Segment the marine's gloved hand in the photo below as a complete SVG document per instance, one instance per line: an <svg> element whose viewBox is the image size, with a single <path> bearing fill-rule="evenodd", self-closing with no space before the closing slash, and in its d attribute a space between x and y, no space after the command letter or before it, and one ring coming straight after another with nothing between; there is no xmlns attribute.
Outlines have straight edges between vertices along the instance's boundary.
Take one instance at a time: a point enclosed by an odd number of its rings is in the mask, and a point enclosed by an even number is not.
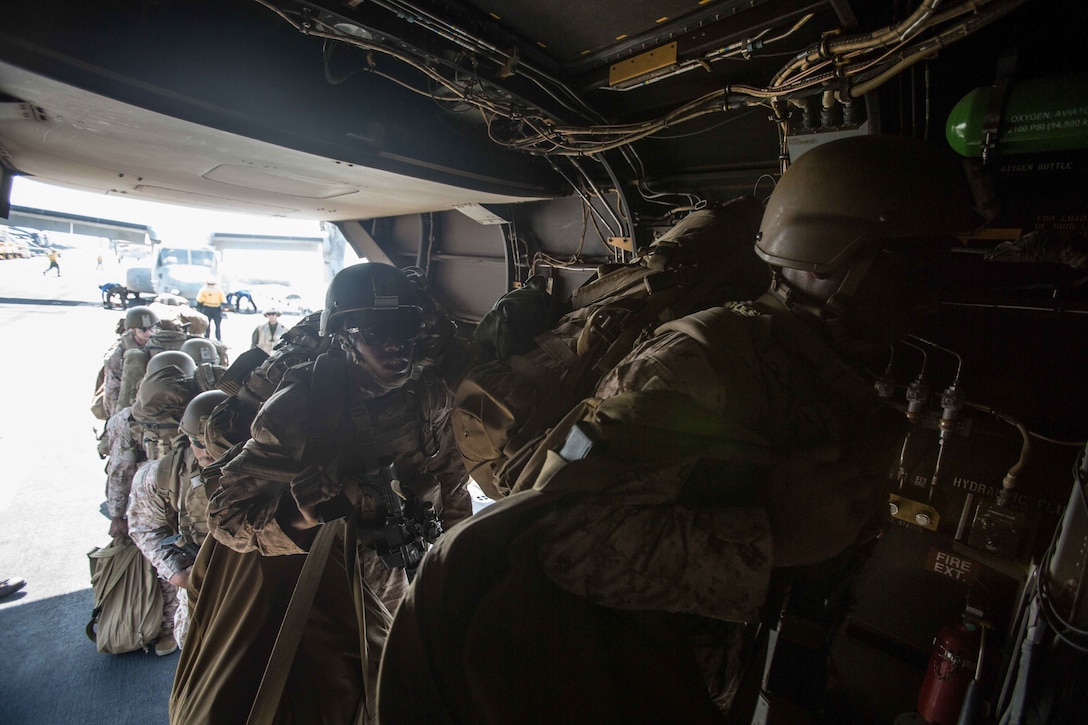
<svg viewBox="0 0 1088 725"><path fill-rule="evenodd" d="M311 465L301 471L290 483L291 492L301 517L295 524L296 529L309 529L336 518L341 518L350 514L353 504L344 493L342 483L329 476L320 465Z"/></svg>
<svg viewBox="0 0 1088 725"><path fill-rule="evenodd" d="M843 459L838 447L821 447L798 451L771 469L760 496L761 503L769 518L773 543L774 566L779 567L809 565L828 560L853 544L882 503L886 507L886 492L882 481L864 477L856 463Z"/></svg>

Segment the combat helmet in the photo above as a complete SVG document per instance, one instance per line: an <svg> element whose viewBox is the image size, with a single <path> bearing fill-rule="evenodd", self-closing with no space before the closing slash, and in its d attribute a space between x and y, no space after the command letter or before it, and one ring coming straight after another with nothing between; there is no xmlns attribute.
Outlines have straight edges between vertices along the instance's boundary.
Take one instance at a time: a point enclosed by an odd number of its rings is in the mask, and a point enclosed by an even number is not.
<svg viewBox="0 0 1088 725"><path fill-rule="evenodd" d="M887 239L949 235L969 230L971 202L963 170L950 158L918 140L895 136L865 136L842 139L820 145L804 154L782 177L768 201L757 238L756 253L771 265L827 274L863 248Z"/></svg>
<svg viewBox="0 0 1088 725"><path fill-rule="evenodd" d="M209 363L218 365L220 360L219 352L214 343L207 339L201 338L189 338L180 346L180 351L185 353L192 357L197 364Z"/></svg>
<svg viewBox="0 0 1088 725"><path fill-rule="evenodd" d="M389 265L374 263L362 263L342 269L332 280L327 290L325 306L321 316L319 333L323 338L345 330L361 328L380 323L389 333L405 341L415 339L420 334L422 311L417 287L399 270Z"/></svg>
<svg viewBox="0 0 1088 725"><path fill-rule="evenodd" d="M205 436L204 429L205 422L211 415L213 410L221 403L231 397L225 392L218 390L210 390L196 395L187 405L181 419L180 430L185 435L203 440Z"/></svg>
<svg viewBox="0 0 1088 725"><path fill-rule="evenodd" d="M145 371L145 378L149 377L154 373L167 367L172 366L179 368L185 377L192 377L197 367L195 360L188 354L179 350L167 350L153 355L148 362Z"/></svg>
<svg viewBox="0 0 1088 725"><path fill-rule="evenodd" d="M134 306L127 310L125 316L125 329L131 329L150 328L158 325L160 321L158 316L150 307L144 306Z"/></svg>
<svg viewBox="0 0 1088 725"><path fill-rule="evenodd" d="M909 246L927 238L946 237L972 230L971 199L963 170L952 157L918 140L896 136L858 136L825 143L805 153L786 171L768 200L755 245L756 254L774 268L785 268L826 275L849 267L839 290L827 301L830 309L843 305L864 277L869 264L881 248L898 244ZM788 297L788 286L776 272L771 292Z"/></svg>

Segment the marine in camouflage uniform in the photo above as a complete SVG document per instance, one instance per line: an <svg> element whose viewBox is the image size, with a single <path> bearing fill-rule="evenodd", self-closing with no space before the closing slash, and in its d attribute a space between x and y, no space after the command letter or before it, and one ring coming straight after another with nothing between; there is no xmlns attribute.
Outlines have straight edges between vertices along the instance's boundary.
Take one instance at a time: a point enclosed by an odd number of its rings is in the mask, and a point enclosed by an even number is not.
<svg viewBox="0 0 1088 725"><path fill-rule="evenodd" d="M151 338L152 333L159 321L157 315L144 305L128 309L124 323L125 329L117 341L106 354L104 360L105 373L104 380L104 398L103 402L107 415L113 415L116 411L122 381L124 355L128 350L143 349Z"/></svg>
<svg viewBox="0 0 1088 725"><path fill-rule="evenodd" d="M155 482L161 460L152 460L144 463L136 472L132 482L131 499L126 511L128 535L156 569L158 576L158 581L163 594L163 620L156 643L156 653L170 654L175 648L166 646L166 637L179 641L175 632L175 625L183 601L180 587L171 581L172 575L167 569L159 565L165 563L162 555L151 542L159 534L149 523L155 515L153 511L152 496L145 492L155 489Z"/></svg>
<svg viewBox="0 0 1088 725"><path fill-rule="evenodd" d="M755 250L775 271L771 292L752 303L731 304L668 323L600 381L595 398L571 413L538 452L512 494L443 539L426 557L389 633L379 683L379 717L386 722L721 722L737 697L762 607L777 613L778 583L788 582L790 611L814 620L817 632L839 625L850 582L887 517L886 477L906 425L901 415L879 400L860 372L903 330L894 318L922 299L928 270L913 263L925 257L919 237L956 232L969 207L949 168L909 140L875 137L830 143L808 153L784 176L769 201ZM821 649L807 661L822 686L827 651ZM884 244L892 237L909 238L908 253L892 254ZM818 691L810 701L794 703L800 712L818 705ZM754 695L746 688L745 708L753 706ZM515 661L507 643L518 642Z"/></svg>
<svg viewBox="0 0 1088 725"><path fill-rule="evenodd" d="M179 351L165 351L156 354L148 363L145 374L140 383L132 410L132 417L141 427L141 443L149 460L159 460L173 447L174 439L178 436L181 418L187 405L197 392L194 376L197 370L196 362L188 355Z"/></svg>
<svg viewBox="0 0 1088 725"><path fill-rule="evenodd" d="M195 360L187 353L176 350L167 350L155 354L147 364L146 372L140 383L132 409L132 418L142 426L142 441L147 457L152 460L161 458L170 450L179 431L180 422L187 405L197 394L213 390L226 369L221 366L209 363L196 364Z"/></svg>
<svg viewBox="0 0 1088 725"><path fill-rule="evenodd" d="M365 264L345 269L330 284L320 336L335 335L345 349L325 353L316 360L290 369L252 422L252 437L240 450L225 455L217 492L210 498L209 515L214 539L201 548L190 582L191 627L174 684L170 709L172 722L238 723L249 712L290 598L313 540L324 526L339 526L279 704L279 713L297 723L349 722L373 716L377 668L391 614L409 585L404 570L387 568L367 544L367 526L377 523L378 501L359 484L374 460L392 455L403 490L433 504L448 528L471 514L471 503L464 487L467 477L447 427L452 397L444 382L414 362L421 321L415 290L402 274L387 265Z"/></svg>
<svg viewBox="0 0 1088 725"><path fill-rule="evenodd" d="M212 464L227 449L219 436L206 437L204 425L213 408L229 396L220 391L208 391L195 397L186 408L181 425L183 435L164 458L150 462L141 468L133 483L128 510L129 534L143 554L155 567L160 577L178 588L178 609L173 621L174 636L179 646L183 646L188 623L188 608L185 594L190 572L195 560L194 552L203 543L208 533L207 512L209 491L202 473L203 468Z"/></svg>
<svg viewBox="0 0 1088 725"><path fill-rule="evenodd" d="M846 400L803 359L793 358L790 327L761 340L762 324L773 321L772 310L747 319L731 309L724 314L737 316L736 337L712 360L704 345L682 332L666 332L637 349L600 383L601 412L590 426L635 415L653 433L632 436L635 424L625 423L617 437L631 439L627 446L608 438L606 453L567 463L554 452L548 466L527 488L495 504L443 539L427 557L390 633L379 688L379 716L385 721L546 722L646 721L715 722L733 701L774 567L800 563L777 551L772 518L754 488L785 477L788 463L773 471L781 451L843 443L861 413L870 418L867 431L900 431L899 417L881 417L866 401L869 390L859 385ZM683 450L681 436L692 440L710 430L721 431L710 450ZM858 485L870 505L858 525L882 511L872 488ZM511 664L502 643L519 641L519 666ZM895 439L891 432L884 451L891 456ZM630 400L635 412L612 408ZM745 336L767 344L754 349ZM867 471L870 482L885 471Z"/></svg>
<svg viewBox="0 0 1088 725"><path fill-rule="evenodd" d="M180 422L186 407L196 392L195 374L198 366L190 355L175 350L158 352L149 361L131 410L132 432L148 461L137 470L130 485L129 495L136 488L146 488L148 480L155 481L158 471L157 462L170 454L174 448L184 443L184 439L178 437ZM159 571L159 582L163 592L164 604L163 624L155 647L156 655L167 655L176 650L173 634L175 615L179 606L177 586ZM125 527L127 533L130 524L126 519Z"/></svg>
<svg viewBox="0 0 1088 725"><path fill-rule="evenodd" d="M257 551L266 556L305 554L309 543L285 528L277 516L283 497L291 495L283 480L295 478L307 465L302 462L309 435L315 424L311 420L311 387L314 367L312 363L289 370L274 396L267 401L253 422L252 437L239 455L224 467L220 490L214 498L212 510L216 539L239 552ZM387 391L363 375L350 380L340 399L355 399L364 409L372 427L372 445L376 456L393 456L403 485L434 505L448 527L468 516L471 508L463 488L466 476L447 425L453 397L443 382L425 372L416 380L405 381L403 386ZM392 611L408 587L404 569L388 569L370 551L364 557L368 580ZM366 470L358 466L346 464L357 471Z"/></svg>
<svg viewBox="0 0 1088 725"><path fill-rule="evenodd" d="M108 391L104 398L104 405L113 408L124 402L124 407L110 415L99 442L99 453L107 459L107 507L112 520L111 535L126 534L124 515L136 466L149 458L157 458L168 449L170 440L176 435L177 419L194 392L212 389L225 370L221 365L209 363L186 365L187 372L192 368L191 383L186 380L172 379L169 373L160 373L141 397L139 391L142 378L133 382L130 377L146 369L146 360L139 366L129 366L129 378L124 378L124 353L132 350L156 353L156 337L162 335L177 335L184 339L183 333L153 330L159 319L145 307L133 307L126 317L126 323L136 325L123 334L107 359L105 380ZM120 401L118 395L122 387L126 388L125 397L133 400ZM206 343L202 337L193 340Z"/></svg>
<svg viewBox="0 0 1088 725"><path fill-rule="evenodd" d="M163 459L151 461L141 468L134 480L127 514L129 523L129 535L143 554L154 566L160 579L178 588L177 595L172 603L170 626L179 645L183 644L185 626L188 619L181 613L186 611L182 576L191 565L184 562L179 548L176 555L164 546L165 540L177 534L176 510L172 510L169 493L162 490L157 484L161 466L165 461L168 467L171 455ZM192 486L202 491L202 487Z"/></svg>
<svg viewBox="0 0 1088 725"><path fill-rule="evenodd" d="M139 465L147 460L143 450L140 426L131 419L131 407L125 407L111 416L106 425L104 439L108 441L106 495L107 511L111 519L110 536L127 535L126 511L134 475Z"/></svg>

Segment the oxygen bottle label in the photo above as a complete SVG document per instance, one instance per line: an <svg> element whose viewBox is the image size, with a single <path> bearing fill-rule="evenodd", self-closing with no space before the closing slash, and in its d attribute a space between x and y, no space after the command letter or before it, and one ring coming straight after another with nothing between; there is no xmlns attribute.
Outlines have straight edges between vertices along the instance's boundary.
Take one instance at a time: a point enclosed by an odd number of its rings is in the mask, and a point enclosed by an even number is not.
<svg viewBox="0 0 1088 725"><path fill-rule="evenodd" d="M1004 102L1002 116L996 140L996 151L1002 155L1010 155L1088 149L1088 76L1060 76L1021 81L1010 88ZM946 136L951 148L964 157L981 157L984 138L984 120L989 110L991 89L983 87L968 93L950 112L946 128Z"/></svg>

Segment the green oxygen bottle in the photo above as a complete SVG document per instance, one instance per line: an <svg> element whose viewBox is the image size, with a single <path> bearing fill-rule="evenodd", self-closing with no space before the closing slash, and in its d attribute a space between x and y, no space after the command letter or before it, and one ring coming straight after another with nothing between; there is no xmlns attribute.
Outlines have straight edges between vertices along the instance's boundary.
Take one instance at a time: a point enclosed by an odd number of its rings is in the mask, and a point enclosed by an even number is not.
<svg viewBox="0 0 1088 725"><path fill-rule="evenodd" d="M996 140L996 152L1002 155L1010 155L1088 149L1088 75L1063 75L1018 81L1008 91ZM990 101L990 87L974 89L961 99L950 112L946 129L946 136L951 148L964 157L981 157L985 119Z"/></svg>

